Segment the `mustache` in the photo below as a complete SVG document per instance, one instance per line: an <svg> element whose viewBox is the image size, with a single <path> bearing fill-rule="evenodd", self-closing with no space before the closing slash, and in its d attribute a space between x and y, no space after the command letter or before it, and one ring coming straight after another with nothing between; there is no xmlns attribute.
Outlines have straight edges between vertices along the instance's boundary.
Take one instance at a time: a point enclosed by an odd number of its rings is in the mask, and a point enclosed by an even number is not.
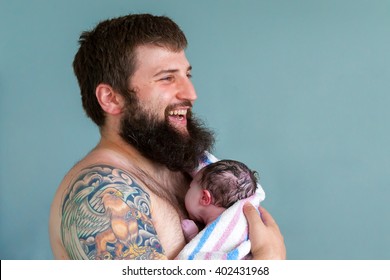
<svg viewBox="0 0 390 280"><path fill-rule="evenodd" d="M189 107L188 112L191 112L192 108L193 107L191 102L189 100L185 100L185 101L179 103L168 105L165 110L165 115L168 115L169 111L175 110L176 108L181 107Z"/></svg>

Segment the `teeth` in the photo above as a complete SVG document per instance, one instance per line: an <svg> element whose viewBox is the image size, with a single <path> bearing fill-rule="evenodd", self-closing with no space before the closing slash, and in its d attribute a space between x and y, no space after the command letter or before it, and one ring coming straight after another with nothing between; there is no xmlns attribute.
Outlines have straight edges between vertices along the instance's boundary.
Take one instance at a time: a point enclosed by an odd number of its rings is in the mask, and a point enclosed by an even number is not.
<svg viewBox="0 0 390 280"><path fill-rule="evenodd" d="M182 116L187 114L187 110L173 110L175 111L171 111L170 110L169 115L173 116L173 115L177 116L178 115L182 115Z"/></svg>

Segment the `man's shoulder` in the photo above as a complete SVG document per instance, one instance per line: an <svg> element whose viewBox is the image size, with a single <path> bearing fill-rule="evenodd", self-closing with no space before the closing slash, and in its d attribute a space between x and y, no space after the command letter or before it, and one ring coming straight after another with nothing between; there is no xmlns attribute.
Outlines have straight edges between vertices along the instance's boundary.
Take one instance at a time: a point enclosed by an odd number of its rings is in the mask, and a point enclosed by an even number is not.
<svg viewBox="0 0 390 280"><path fill-rule="evenodd" d="M132 178L134 182L135 172L136 168L132 168L133 164L130 159L126 159L126 161L121 160L120 157L110 150L98 149L90 153L72 167L65 176L61 184L60 188L68 188L74 181L79 179L80 176L88 176L88 174L100 174L100 176L120 176Z"/></svg>
<svg viewBox="0 0 390 280"><path fill-rule="evenodd" d="M59 214L57 222L58 235L70 259L132 259L144 258L148 259L159 258L165 258L161 245L157 238L151 215L150 196L139 184L131 173L122 166L111 163L94 163L88 165L78 164L72 168L63 183L61 197L58 202L57 207ZM156 239L154 246L139 240L148 240L152 238Z"/></svg>
<svg viewBox="0 0 390 280"><path fill-rule="evenodd" d="M66 200L73 195L80 194L80 193L91 194L103 192L107 189L114 189L121 193L123 197L127 197L129 193L133 193L142 196L149 201L150 199L149 195L144 186L141 185L137 179L133 171L118 164L112 163L103 162L99 163L94 163L87 165L79 164L72 168L63 181L60 188L62 189L62 197L61 202L65 205Z"/></svg>

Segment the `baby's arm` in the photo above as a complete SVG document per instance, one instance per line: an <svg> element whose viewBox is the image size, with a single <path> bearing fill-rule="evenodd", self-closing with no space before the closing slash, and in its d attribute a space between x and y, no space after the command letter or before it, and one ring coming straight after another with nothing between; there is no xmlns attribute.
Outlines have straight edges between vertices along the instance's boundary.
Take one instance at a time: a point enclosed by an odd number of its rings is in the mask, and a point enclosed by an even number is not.
<svg viewBox="0 0 390 280"><path fill-rule="evenodd" d="M197 226L193 220L187 219L185 219L181 222L183 233L187 243L193 239L199 231L199 230Z"/></svg>

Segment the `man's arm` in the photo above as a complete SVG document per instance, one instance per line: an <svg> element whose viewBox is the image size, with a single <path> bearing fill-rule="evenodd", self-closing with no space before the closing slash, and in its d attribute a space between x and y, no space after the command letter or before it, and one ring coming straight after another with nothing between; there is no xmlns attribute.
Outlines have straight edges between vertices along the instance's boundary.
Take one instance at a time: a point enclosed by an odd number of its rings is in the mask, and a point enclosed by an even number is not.
<svg viewBox="0 0 390 280"><path fill-rule="evenodd" d="M61 239L70 259L166 259L151 218L151 208L149 195L133 179L131 175L122 170L106 165L96 165L80 171L78 176L69 186L62 199L61 224Z"/></svg>

